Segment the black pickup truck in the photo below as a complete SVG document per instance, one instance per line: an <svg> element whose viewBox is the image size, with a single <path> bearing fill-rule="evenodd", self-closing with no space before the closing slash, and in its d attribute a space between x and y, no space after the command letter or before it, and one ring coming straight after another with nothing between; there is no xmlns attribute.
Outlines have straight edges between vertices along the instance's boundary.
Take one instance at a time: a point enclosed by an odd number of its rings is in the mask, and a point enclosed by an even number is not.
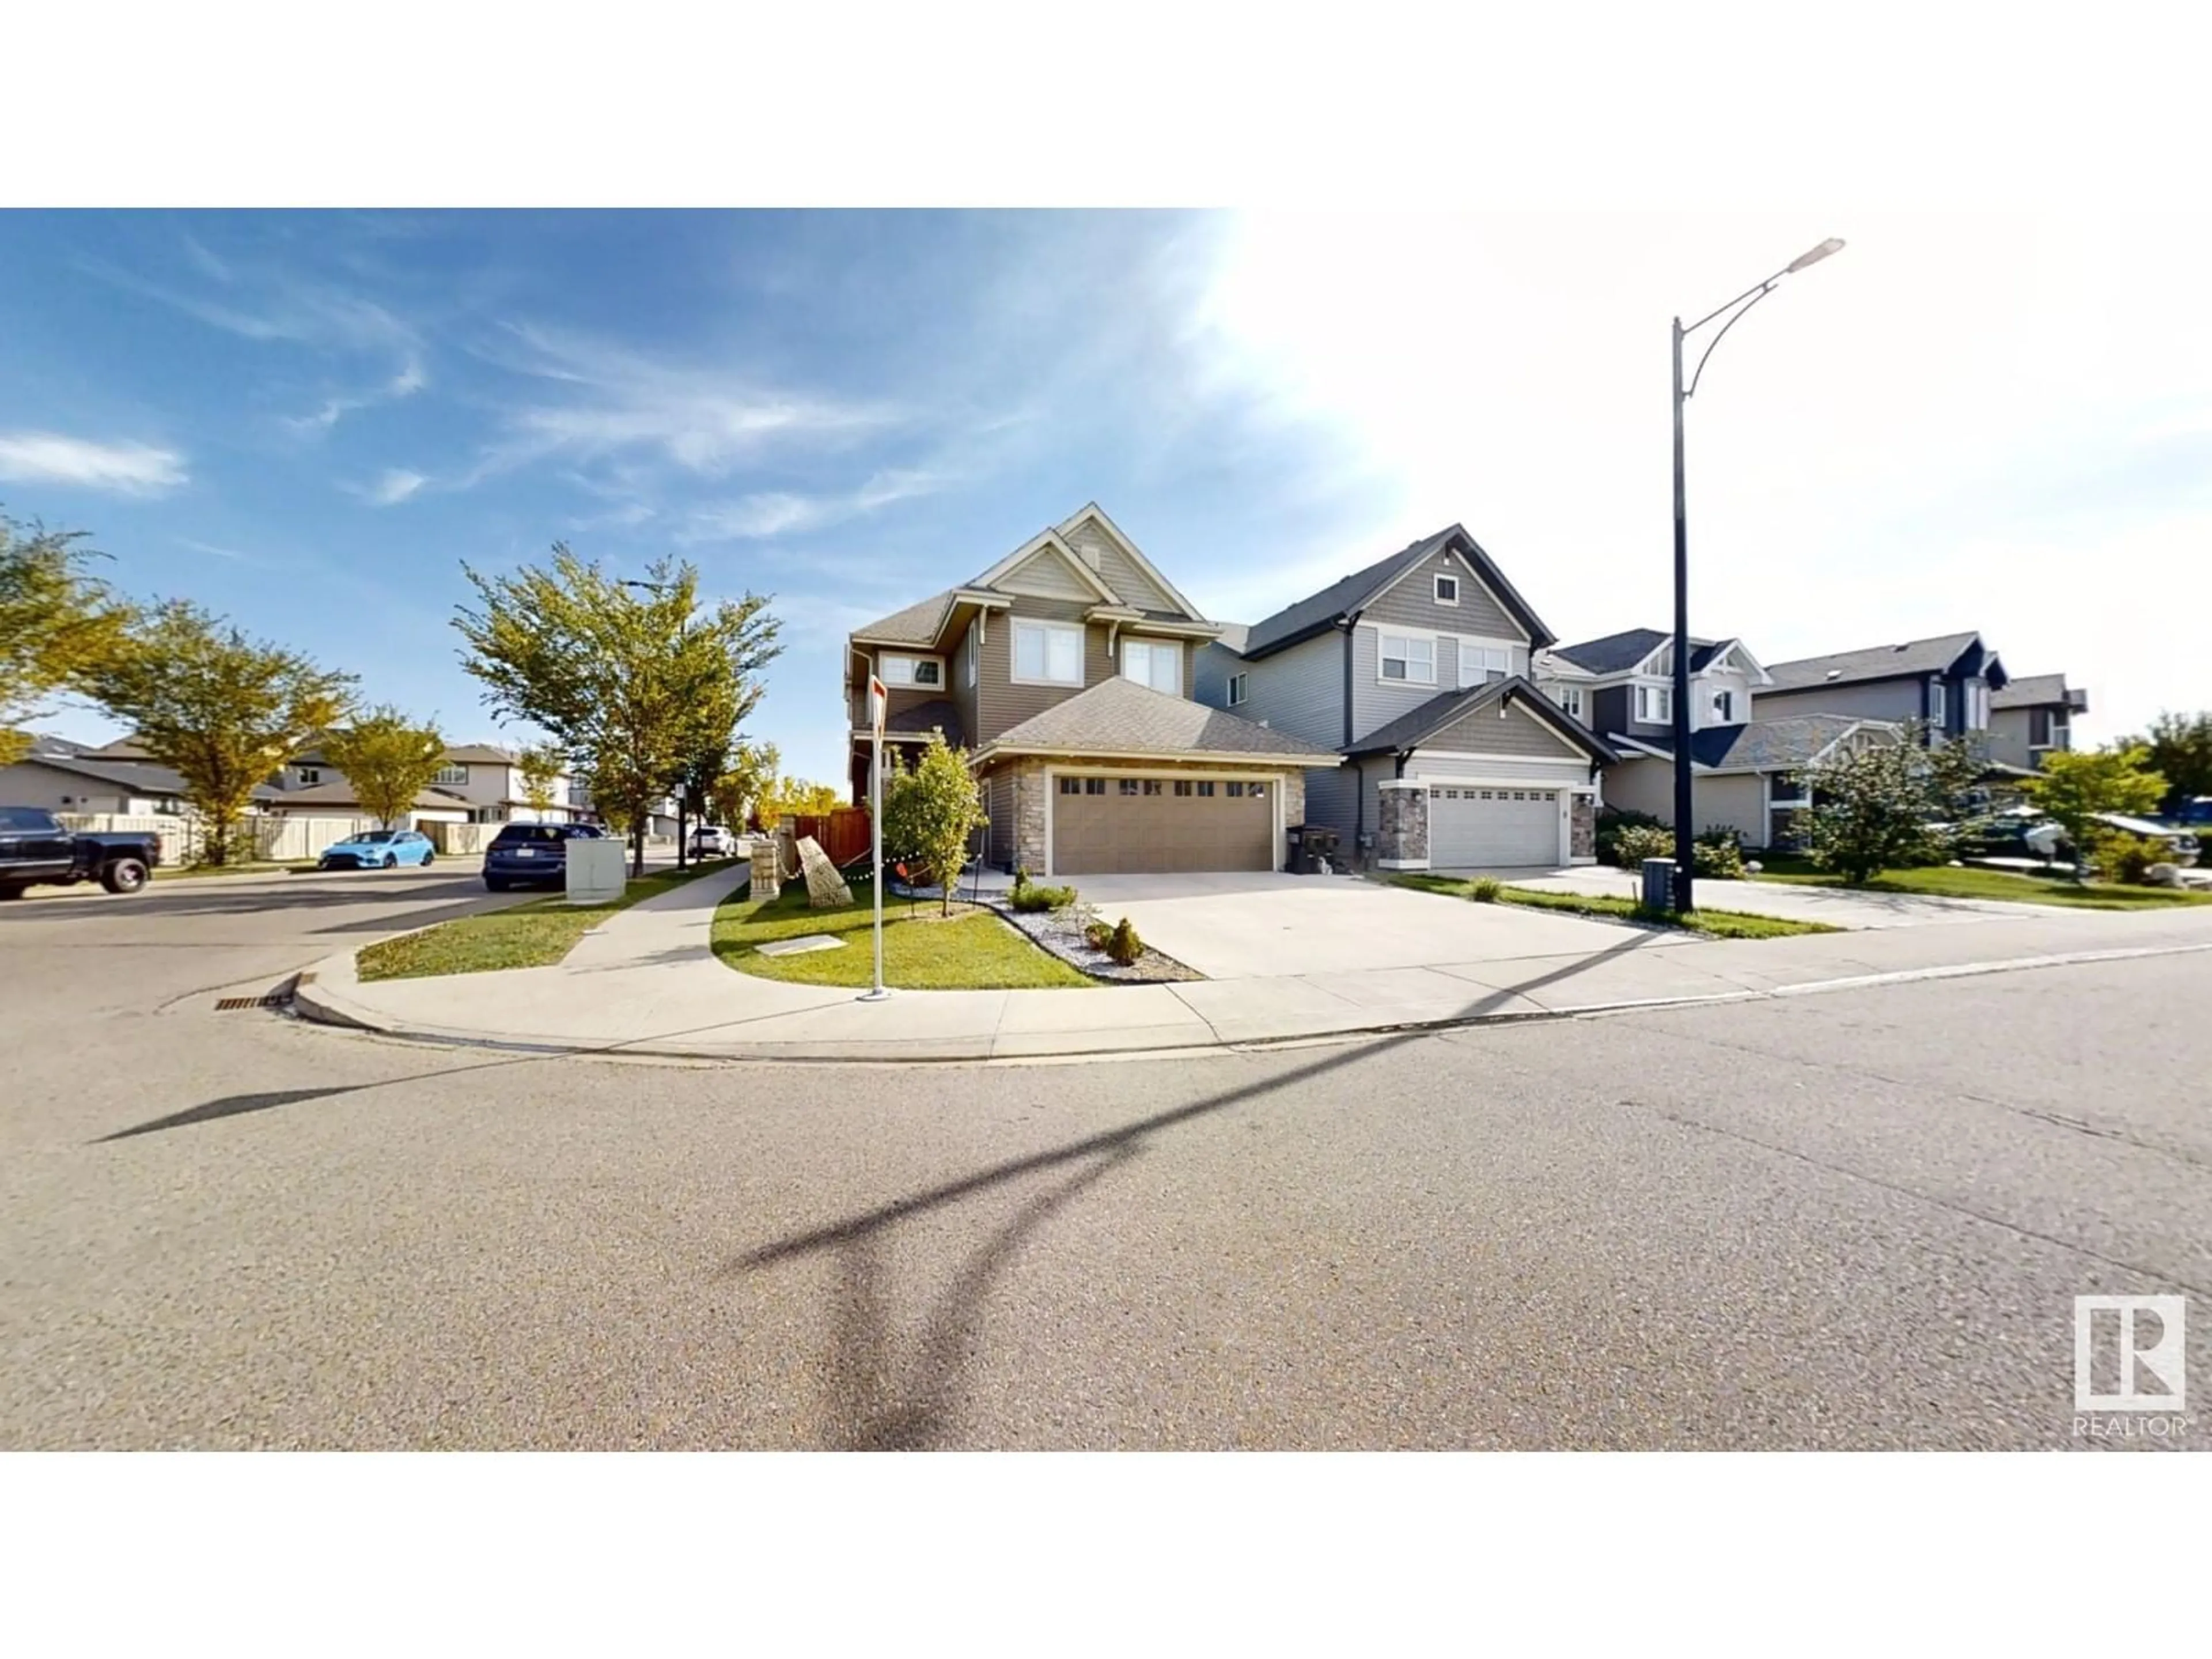
<svg viewBox="0 0 2212 1659"><path fill-rule="evenodd" d="M17 899L33 884L70 884L97 878L111 893L129 894L143 890L160 860L160 838L153 833L79 834L63 828L51 813L38 808L0 806L0 900Z"/></svg>

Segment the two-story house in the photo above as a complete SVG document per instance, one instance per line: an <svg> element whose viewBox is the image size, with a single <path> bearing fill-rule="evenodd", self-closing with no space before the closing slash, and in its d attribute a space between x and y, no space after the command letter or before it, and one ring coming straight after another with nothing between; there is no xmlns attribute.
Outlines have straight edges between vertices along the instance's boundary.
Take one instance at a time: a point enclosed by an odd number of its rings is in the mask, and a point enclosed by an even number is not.
<svg viewBox="0 0 2212 1659"><path fill-rule="evenodd" d="M1998 764L2024 771L2041 770L2049 753L2070 750L2072 715L2088 710L2087 693L2081 689L2068 687L2063 673L2018 677L1990 695L1989 739L1990 759Z"/></svg>
<svg viewBox="0 0 2212 1659"><path fill-rule="evenodd" d="M1747 846L1762 848L1790 844L1792 817L1808 805L1802 772L1842 747L1894 738L1895 726L1849 714L1765 712L1773 676L1740 641L1692 639L1689 682L1693 829L1732 828ZM1550 650L1536 665L1538 686L1587 720L1620 755L1603 776L1607 805L1674 823L1673 653L1672 633L1639 628Z"/></svg>
<svg viewBox="0 0 2212 1659"><path fill-rule="evenodd" d="M559 821L579 815L571 805L571 781L564 775L554 780L551 805L542 811L529 804L520 774L520 756L496 745L470 744L449 746L432 781L418 793L412 817L416 822L499 823L512 821ZM359 809L351 784L340 771L330 765L319 748L310 747L283 766L278 780L279 792L271 810L307 812L340 812Z"/></svg>
<svg viewBox="0 0 2212 1659"><path fill-rule="evenodd" d="M1279 869L1287 856L1286 830L1304 822L1306 769L1336 764L1332 749L1193 699L1194 653L1219 633L1095 503L1033 538L970 580L854 630L848 639L844 690L852 733L851 777L856 802L866 800L869 760L866 690L871 675L886 686L888 739L911 755L934 730L968 752L988 811L988 857L994 866L1053 878L1102 872Z"/></svg>
<svg viewBox="0 0 2212 1659"><path fill-rule="evenodd" d="M1799 714L1850 714L1890 722L1925 720L1938 738L1985 732L1990 729L1993 695L2004 690L2009 679L1997 653L1973 631L1772 664L1758 699L1761 718Z"/></svg>
<svg viewBox="0 0 2212 1659"><path fill-rule="evenodd" d="M1356 572L1249 627L1228 627L1198 654L1198 695L1200 700L1336 751L1343 765L1308 774L1306 821L1336 830L1346 849L1382 868L1403 869L1550 865L1593 860L1598 769L1615 755L1582 720L1540 693L1530 678L1531 658L1556 637L1462 526L1450 526Z"/></svg>

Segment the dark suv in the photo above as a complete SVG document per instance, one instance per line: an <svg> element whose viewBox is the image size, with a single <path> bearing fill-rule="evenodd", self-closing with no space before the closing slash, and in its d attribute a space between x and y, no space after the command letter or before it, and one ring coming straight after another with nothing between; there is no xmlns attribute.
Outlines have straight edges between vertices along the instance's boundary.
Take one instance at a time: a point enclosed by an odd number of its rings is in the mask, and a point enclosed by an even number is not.
<svg viewBox="0 0 2212 1659"><path fill-rule="evenodd" d="M596 826L579 823L520 823L507 824L500 830L486 851L483 870L484 883L491 891L504 891L519 884L564 884L567 844L572 839L603 837L603 831Z"/></svg>

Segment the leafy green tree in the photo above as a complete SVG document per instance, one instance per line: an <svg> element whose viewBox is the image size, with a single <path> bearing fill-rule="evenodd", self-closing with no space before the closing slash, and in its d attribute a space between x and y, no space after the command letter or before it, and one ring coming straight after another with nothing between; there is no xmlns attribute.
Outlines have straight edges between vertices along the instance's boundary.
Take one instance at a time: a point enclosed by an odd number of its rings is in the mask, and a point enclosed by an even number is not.
<svg viewBox="0 0 2212 1659"><path fill-rule="evenodd" d="M1909 726L1901 738L1869 741L1839 750L1804 771L1814 803L1802 818L1810 854L1819 867L1837 872L1850 884L1862 884L1888 869L1929 864L1948 855L1939 824L1960 818L1985 765L1963 738L1923 749L1917 727Z"/></svg>
<svg viewBox="0 0 2212 1659"><path fill-rule="evenodd" d="M776 821L784 815L824 816L843 803L844 793L835 786L799 779L777 776L764 787L759 799L758 811L763 828L772 830Z"/></svg>
<svg viewBox="0 0 2212 1659"><path fill-rule="evenodd" d="M718 820L735 830L744 830L751 809L776 775L781 757L775 744L738 741L731 750L727 764L709 791L710 801Z"/></svg>
<svg viewBox="0 0 2212 1659"><path fill-rule="evenodd" d="M908 861L918 878L940 886L944 911L949 915L952 888L957 884L971 836L984 820L984 809L964 751L947 747L941 734L933 732L925 750L913 765L891 768L884 781L883 838L885 858Z"/></svg>
<svg viewBox="0 0 2212 1659"><path fill-rule="evenodd" d="M2106 829L2096 819L2100 813L2139 815L2155 811L2167 793L2167 779L2148 768L2149 749L2142 745L2117 745L2093 751L2054 751L2045 756L2043 771L2021 785L2035 805L2062 826L2081 857L2094 850Z"/></svg>
<svg viewBox="0 0 2212 1659"><path fill-rule="evenodd" d="M173 599L155 606L129 629L121 645L79 678L82 692L128 726L154 760L179 771L208 832L206 857L212 864L228 861L236 827L249 805L253 788L318 736L345 720L356 676L320 668L306 656L269 642L252 640L235 626L188 600Z"/></svg>
<svg viewBox="0 0 2212 1659"><path fill-rule="evenodd" d="M524 799L542 821L553 807L557 784L568 764L567 757L553 744L539 744L525 748L517 757L517 770Z"/></svg>
<svg viewBox="0 0 2212 1659"><path fill-rule="evenodd" d="M81 545L85 532L53 532L0 515L0 766L12 764L30 750L31 738L22 727L49 713L47 698L81 682L119 649L133 611L88 570L96 553Z"/></svg>
<svg viewBox="0 0 2212 1659"><path fill-rule="evenodd" d="M2169 811L2178 811L2188 800L2201 796L2212 796L2212 709L2188 715L2173 710L2160 714L2145 736L2124 740L2123 747L2142 747L2148 751L2145 765L2165 779L2168 793L2160 804Z"/></svg>
<svg viewBox="0 0 2212 1659"><path fill-rule="evenodd" d="M480 604L459 608L454 624L466 642L463 666L485 685L484 701L496 711L544 728L590 779L595 806L612 823L618 815L630 830L636 870L642 871L644 830L653 804L671 791L699 746L702 706L726 710L728 684L752 681L781 648L763 596L724 601L700 619L697 569L666 557L648 567L648 580L634 586L556 543L550 564L491 576L463 566Z"/></svg>
<svg viewBox="0 0 2212 1659"><path fill-rule="evenodd" d="M394 706L380 704L344 726L325 732L319 748L328 764L346 775L359 804L386 828L406 820L419 793L428 786L443 764L447 741L434 724L415 725Z"/></svg>

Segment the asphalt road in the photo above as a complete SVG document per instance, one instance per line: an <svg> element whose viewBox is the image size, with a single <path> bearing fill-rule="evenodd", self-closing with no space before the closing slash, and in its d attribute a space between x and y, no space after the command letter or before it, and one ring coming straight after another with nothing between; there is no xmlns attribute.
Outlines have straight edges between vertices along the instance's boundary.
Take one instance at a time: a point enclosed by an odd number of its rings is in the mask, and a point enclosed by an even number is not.
<svg viewBox="0 0 2212 1659"><path fill-rule="evenodd" d="M2057 1448L2072 1438L2072 1297L2098 1292L2187 1292L2197 1411L2180 1443L2212 1448L2212 967L2201 954L1215 1059L1007 1067L710 1066L438 1051L210 1007L217 988L258 989L331 950L487 901L470 872L438 871L161 885L134 900L69 895L0 908L0 1444L9 1447Z"/></svg>

